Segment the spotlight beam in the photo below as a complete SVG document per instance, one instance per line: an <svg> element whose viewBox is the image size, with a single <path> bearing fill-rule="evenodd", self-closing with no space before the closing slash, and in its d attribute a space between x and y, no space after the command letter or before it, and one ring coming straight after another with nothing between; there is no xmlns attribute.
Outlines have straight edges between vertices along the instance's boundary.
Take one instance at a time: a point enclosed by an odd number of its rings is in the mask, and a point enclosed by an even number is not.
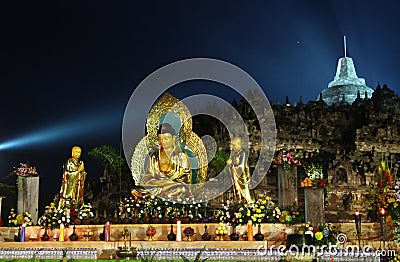
<svg viewBox="0 0 400 262"><path fill-rule="evenodd" d="M0 150L4 150L13 149L36 144L43 144L55 141L55 140L65 138L78 136L95 132L103 132L117 124L122 122L122 118L123 112L114 109L101 112L98 111L80 118L69 121L67 123L59 124L35 131L31 133L0 143Z"/></svg>

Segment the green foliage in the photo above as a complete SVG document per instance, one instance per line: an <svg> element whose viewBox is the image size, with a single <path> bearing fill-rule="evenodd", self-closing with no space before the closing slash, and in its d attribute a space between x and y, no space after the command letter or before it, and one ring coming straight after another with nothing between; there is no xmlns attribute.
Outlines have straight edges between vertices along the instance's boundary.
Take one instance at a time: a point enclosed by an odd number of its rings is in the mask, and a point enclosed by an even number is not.
<svg viewBox="0 0 400 262"><path fill-rule="evenodd" d="M397 220L393 220L393 229L391 231L393 234L394 235L392 240L396 243L400 243L400 219L395 219Z"/></svg>
<svg viewBox="0 0 400 262"><path fill-rule="evenodd" d="M205 245L199 252L196 256L194 260L192 262L203 262L207 260L208 258L201 259L201 255L205 249ZM182 258L184 262L190 262L192 261L190 260L183 255L181 255Z"/></svg>
<svg viewBox="0 0 400 262"><path fill-rule="evenodd" d="M121 192L129 193L134 183L129 166L125 160L124 156L121 156L119 152L110 146L104 145L102 146L93 148L88 154L95 159L100 161L109 172L113 175L120 175L120 180L125 182L121 184Z"/></svg>
<svg viewBox="0 0 400 262"><path fill-rule="evenodd" d="M110 169L110 170L116 174L121 173L129 172L129 168L125 160L113 147L105 145L102 146L93 148L88 154L91 156L95 159L99 160L105 167Z"/></svg>
<svg viewBox="0 0 400 262"><path fill-rule="evenodd" d="M217 175L218 174L220 173L225 169L226 165L226 162L229 158L229 154L227 151L220 149L218 150L217 150L213 158L210 162L209 167L213 169Z"/></svg>

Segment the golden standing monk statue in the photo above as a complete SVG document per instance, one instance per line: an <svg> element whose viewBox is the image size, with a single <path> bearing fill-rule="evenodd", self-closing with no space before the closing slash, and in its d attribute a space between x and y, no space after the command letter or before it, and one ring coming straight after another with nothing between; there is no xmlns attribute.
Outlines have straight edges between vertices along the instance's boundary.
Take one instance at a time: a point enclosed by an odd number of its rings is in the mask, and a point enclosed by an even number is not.
<svg viewBox="0 0 400 262"><path fill-rule="evenodd" d="M176 133L170 124L164 122L160 127L157 133L159 146L150 156L148 162L145 177L145 182L143 185L151 194L163 196L173 196L188 197L192 194L186 184L190 184L192 180L192 175L189 158L186 152L185 152L176 145Z"/></svg>
<svg viewBox="0 0 400 262"><path fill-rule="evenodd" d="M255 203L254 192L250 188L250 174L249 167L247 163L248 154L246 150L242 148L242 141L240 137L234 137L231 141L230 145L232 152L230 157L227 162L232 180L234 193L236 200L241 201L239 200L245 199L249 203Z"/></svg>
<svg viewBox="0 0 400 262"><path fill-rule="evenodd" d="M82 160L80 160L81 152L81 148L78 146L74 146L72 149L72 157L67 160L63 167L63 177L61 189L60 194L59 208L63 208L66 204L66 203L83 205L84 185L87 174L84 168L84 164Z"/></svg>

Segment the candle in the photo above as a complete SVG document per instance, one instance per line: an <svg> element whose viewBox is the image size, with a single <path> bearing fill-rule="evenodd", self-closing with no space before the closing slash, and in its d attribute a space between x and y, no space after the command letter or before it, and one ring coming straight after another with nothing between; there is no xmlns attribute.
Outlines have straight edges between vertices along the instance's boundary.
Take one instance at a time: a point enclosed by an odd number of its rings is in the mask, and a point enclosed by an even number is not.
<svg viewBox="0 0 400 262"><path fill-rule="evenodd" d="M254 240L253 231L252 224L252 220L249 220L248 223L248 241L252 241Z"/></svg>
<svg viewBox="0 0 400 262"><path fill-rule="evenodd" d="M385 245L387 231L386 224L386 214L384 208L380 208L379 212L380 218L381 235L381 239Z"/></svg>
<svg viewBox="0 0 400 262"><path fill-rule="evenodd" d="M64 241L64 229L65 231L64 225L65 224L61 223L60 228L59 241L62 242Z"/></svg>
<svg viewBox="0 0 400 262"><path fill-rule="evenodd" d="M181 222L179 219L177 222L177 228L176 241L182 241L182 237L181 226Z"/></svg>
<svg viewBox="0 0 400 262"><path fill-rule="evenodd" d="M108 242L110 241L110 222L108 221L106 222L105 231L105 241Z"/></svg>
<svg viewBox="0 0 400 262"><path fill-rule="evenodd" d="M362 214L360 212L356 212L354 215L355 218L356 230L358 241L359 246L361 246L361 218Z"/></svg>
<svg viewBox="0 0 400 262"><path fill-rule="evenodd" d="M25 223L23 224L22 225L20 236L20 242L25 242L26 225Z"/></svg>

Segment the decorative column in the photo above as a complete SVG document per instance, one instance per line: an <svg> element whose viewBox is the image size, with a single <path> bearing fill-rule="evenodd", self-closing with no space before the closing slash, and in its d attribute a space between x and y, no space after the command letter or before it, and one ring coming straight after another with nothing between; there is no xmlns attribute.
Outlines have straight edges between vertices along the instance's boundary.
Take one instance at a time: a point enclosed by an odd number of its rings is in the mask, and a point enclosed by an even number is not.
<svg viewBox="0 0 400 262"><path fill-rule="evenodd" d="M39 192L39 176L28 176L26 177L22 176L18 176L17 181L18 194L17 197L17 213L22 214L23 212L27 212L31 214L33 223L36 224L38 219L38 214Z"/></svg>
<svg viewBox="0 0 400 262"><path fill-rule="evenodd" d="M324 222L324 188L319 187L319 188L304 187L305 205L305 220L306 222L310 222L313 227L316 227L320 225Z"/></svg>
<svg viewBox="0 0 400 262"><path fill-rule="evenodd" d="M5 196L1 196L0 194L0 227L3 226L2 215L2 199L6 197Z"/></svg>
<svg viewBox="0 0 400 262"><path fill-rule="evenodd" d="M297 166L293 165L288 165L285 167L282 165L278 165L278 190L279 206L284 207L291 206L298 203L297 184Z"/></svg>

